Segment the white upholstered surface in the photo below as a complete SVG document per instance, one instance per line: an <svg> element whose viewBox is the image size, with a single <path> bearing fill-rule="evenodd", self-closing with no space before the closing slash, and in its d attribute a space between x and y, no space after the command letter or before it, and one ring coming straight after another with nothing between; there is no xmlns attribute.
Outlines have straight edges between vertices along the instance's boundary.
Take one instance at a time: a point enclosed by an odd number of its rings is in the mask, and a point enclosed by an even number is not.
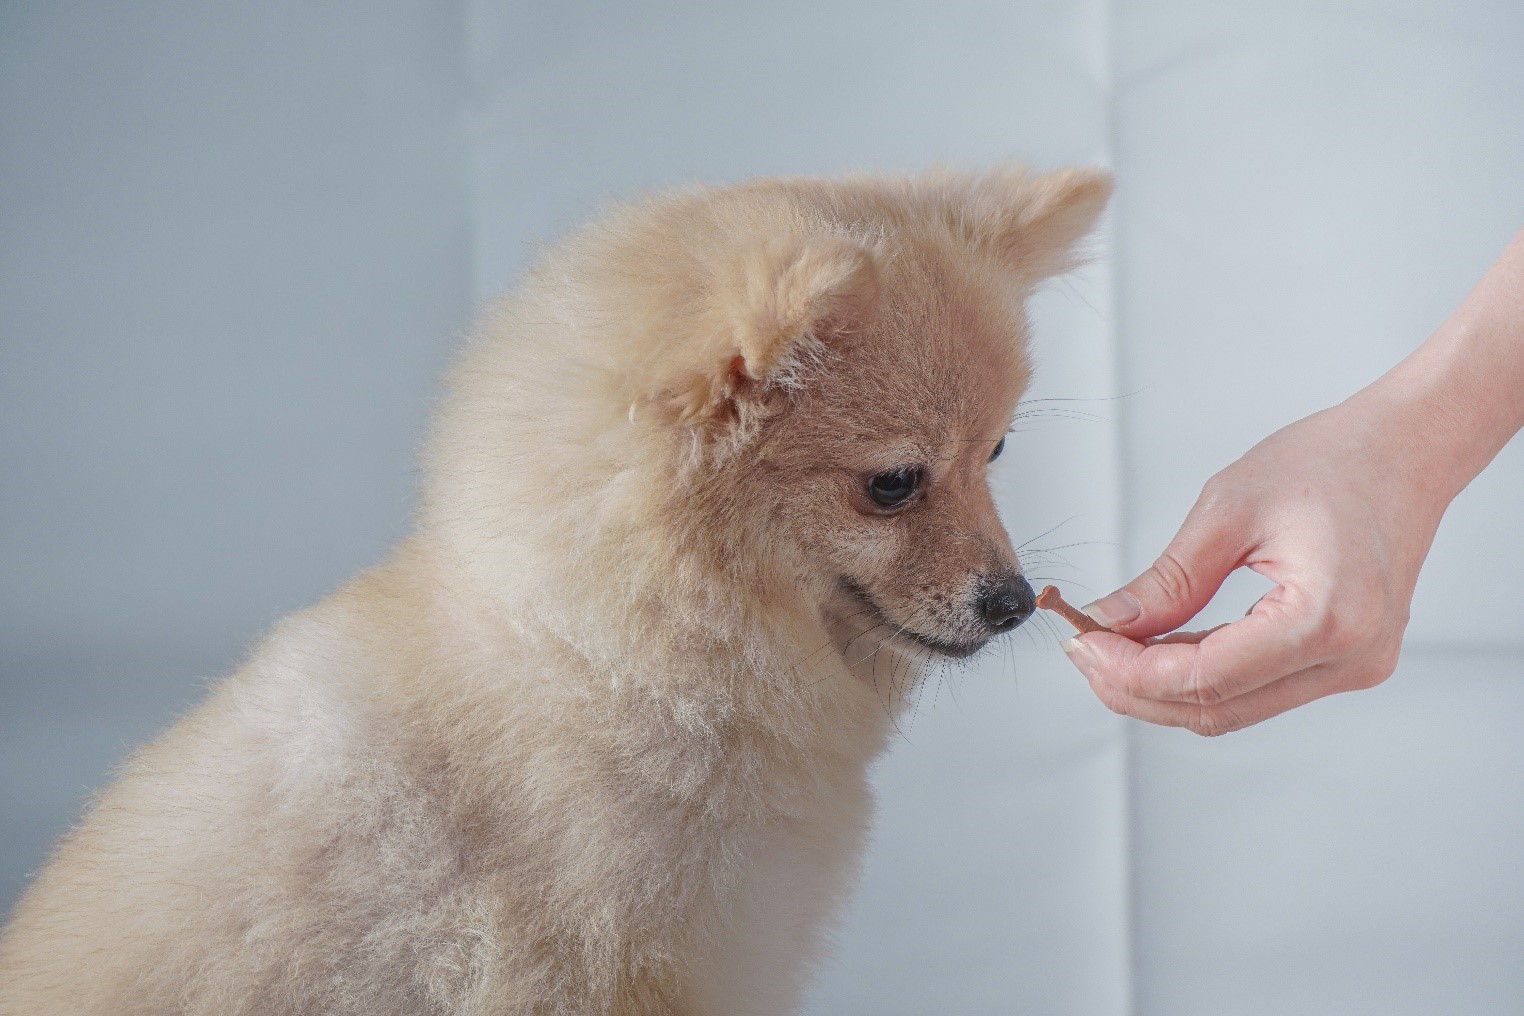
<svg viewBox="0 0 1524 1016"><path fill-rule="evenodd" d="M1435 326L1524 218L1524 11L1515 2L1088 2L529 4L473 1L263 7L13 4L0 13L0 469L0 890L7 899L124 747L160 727L262 627L376 557L402 528L424 409L453 334L555 234L613 197L683 180L1017 159L1111 164L1121 184L1097 266L1037 297L1038 397L1077 399L1014 438L999 470L999 501L1013 535L1066 555L1033 571L1100 594L1162 547L1205 478L1274 427L1340 398L1387 367ZM928 694L877 775L881 807L861 886L807 1005L811 1014L1515 1013L1524 1010L1524 741L1513 732L1524 705L1523 449L1517 441L1453 508L1417 594L1410 650L1393 681L1212 742L1119 720L1094 701L1048 637L1024 637ZM1214 616L1242 611L1258 587L1236 581Z"/></svg>

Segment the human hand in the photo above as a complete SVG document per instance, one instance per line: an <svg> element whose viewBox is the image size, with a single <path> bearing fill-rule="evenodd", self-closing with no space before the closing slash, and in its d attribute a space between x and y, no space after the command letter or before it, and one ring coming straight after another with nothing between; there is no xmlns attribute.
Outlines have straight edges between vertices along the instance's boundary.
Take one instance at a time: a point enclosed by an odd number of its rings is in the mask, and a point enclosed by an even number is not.
<svg viewBox="0 0 1524 1016"><path fill-rule="evenodd" d="M1524 232L1520 232L1440 330L1383 377L1340 405L1292 424L1268 438L1209 481L1179 532L1154 566L1123 588L1085 609L1122 635L1100 632L1069 639L1064 647L1102 701L1117 712L1210 735L1236 730L1322 696L1378 684L1394 670L1417 576L1447 504L1524 425ZM1207 604L1230 572L1246 565L1277 583L1244 618L1205 633L1164 634L1187 622Z"/></svg>
<svg viewBox="0 0 1524 1016"><path fill-rule="evenodd" d="M1322 696L1376 685L1394 671L1415 585L1441 516L1461 484L1432 462L1450 427L1444 413L1395 384L1372 389L1274 433L1210 480L1173 541L1152 567L1121 589L1087 607L1087 612L1121 634L1097 633L1070 639L1064 647L1102 701L1116 712L1209 735L1236 730ZM1277 583L1244 618L1208 632L1160 636L1189 621L1207 604L1230 572L1246 565Z"/></svg>

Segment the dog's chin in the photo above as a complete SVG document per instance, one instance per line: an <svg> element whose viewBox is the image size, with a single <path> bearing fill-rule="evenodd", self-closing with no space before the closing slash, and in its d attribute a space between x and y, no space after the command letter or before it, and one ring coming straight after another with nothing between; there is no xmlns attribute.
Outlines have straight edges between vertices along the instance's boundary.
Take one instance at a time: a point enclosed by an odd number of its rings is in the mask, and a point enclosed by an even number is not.
<svg viewBox="0 0 1524 1016"><path fill-rule="evenodd" d="M988 645L988 637L969 642L957 642L918 631L896 620L884 610L862 586L849 578L843 577L840 581L841 587L854 604L855 627L861 630L855 639L860 639L872 632L878 632L876 647L898 643L897 648L927 650L946 657L962 659L972 656Z"/></svg>

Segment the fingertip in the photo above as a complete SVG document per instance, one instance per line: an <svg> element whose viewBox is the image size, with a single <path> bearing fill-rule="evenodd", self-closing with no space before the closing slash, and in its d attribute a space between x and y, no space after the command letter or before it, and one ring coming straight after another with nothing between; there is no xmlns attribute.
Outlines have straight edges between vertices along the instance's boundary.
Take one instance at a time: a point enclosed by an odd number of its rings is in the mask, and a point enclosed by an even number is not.
<svg viewBox="0 0 1524 1016"><path fill-rule="evenodd" d="M1109 681L1108 673L1124 667L1144 646L1122 635L1108 631L1086 633L1066 639L1060 644L1070 661L1088 677L1096 680Z"/></svg>
<svg viewBox="0 0 1524 1016"><path fill-rule="evenodd" d="M1082 612L1107 628L1116 629L1130 624L1138 619L1142 613L1142 605L1137 596L1124 587L1081 608Z"/></svg>
<svg viewBox="0 0 1524 1016"><path fill-rule="evenodd" d="M1091 682L1104 681L1104 672L1108 667L1103 648L1098 644L1106 641L1110 633L1093 632L1080 634L1069 638L1059 644L1072 664Z"/></svg>
<svg viewBox="0 0 1524 1016"><path fill-rule="evenodd" d="M1144 648L1143 643L1119 631L1108 630L1089 633L1075 638L1090 651L1100 656L1114 656L1129 657Z"/></svg>

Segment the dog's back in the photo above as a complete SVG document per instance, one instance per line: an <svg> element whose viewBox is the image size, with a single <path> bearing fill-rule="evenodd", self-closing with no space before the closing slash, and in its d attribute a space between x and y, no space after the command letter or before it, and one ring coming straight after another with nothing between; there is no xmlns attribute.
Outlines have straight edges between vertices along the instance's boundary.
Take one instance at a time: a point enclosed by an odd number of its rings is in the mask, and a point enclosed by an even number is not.
<svg viewBox="0 0 1524 1016"><path fill-rule="evenodd" d="M482 964L493 921L460 892L456 847L417 770L399 753L397 734L361 673L378 661L354 593L348 590L281 624L246 665L162 737L133 756L25 894L0 945L0 1013L103 1013L470 1012L452 993L470 981L451 968Z"/></svg>

